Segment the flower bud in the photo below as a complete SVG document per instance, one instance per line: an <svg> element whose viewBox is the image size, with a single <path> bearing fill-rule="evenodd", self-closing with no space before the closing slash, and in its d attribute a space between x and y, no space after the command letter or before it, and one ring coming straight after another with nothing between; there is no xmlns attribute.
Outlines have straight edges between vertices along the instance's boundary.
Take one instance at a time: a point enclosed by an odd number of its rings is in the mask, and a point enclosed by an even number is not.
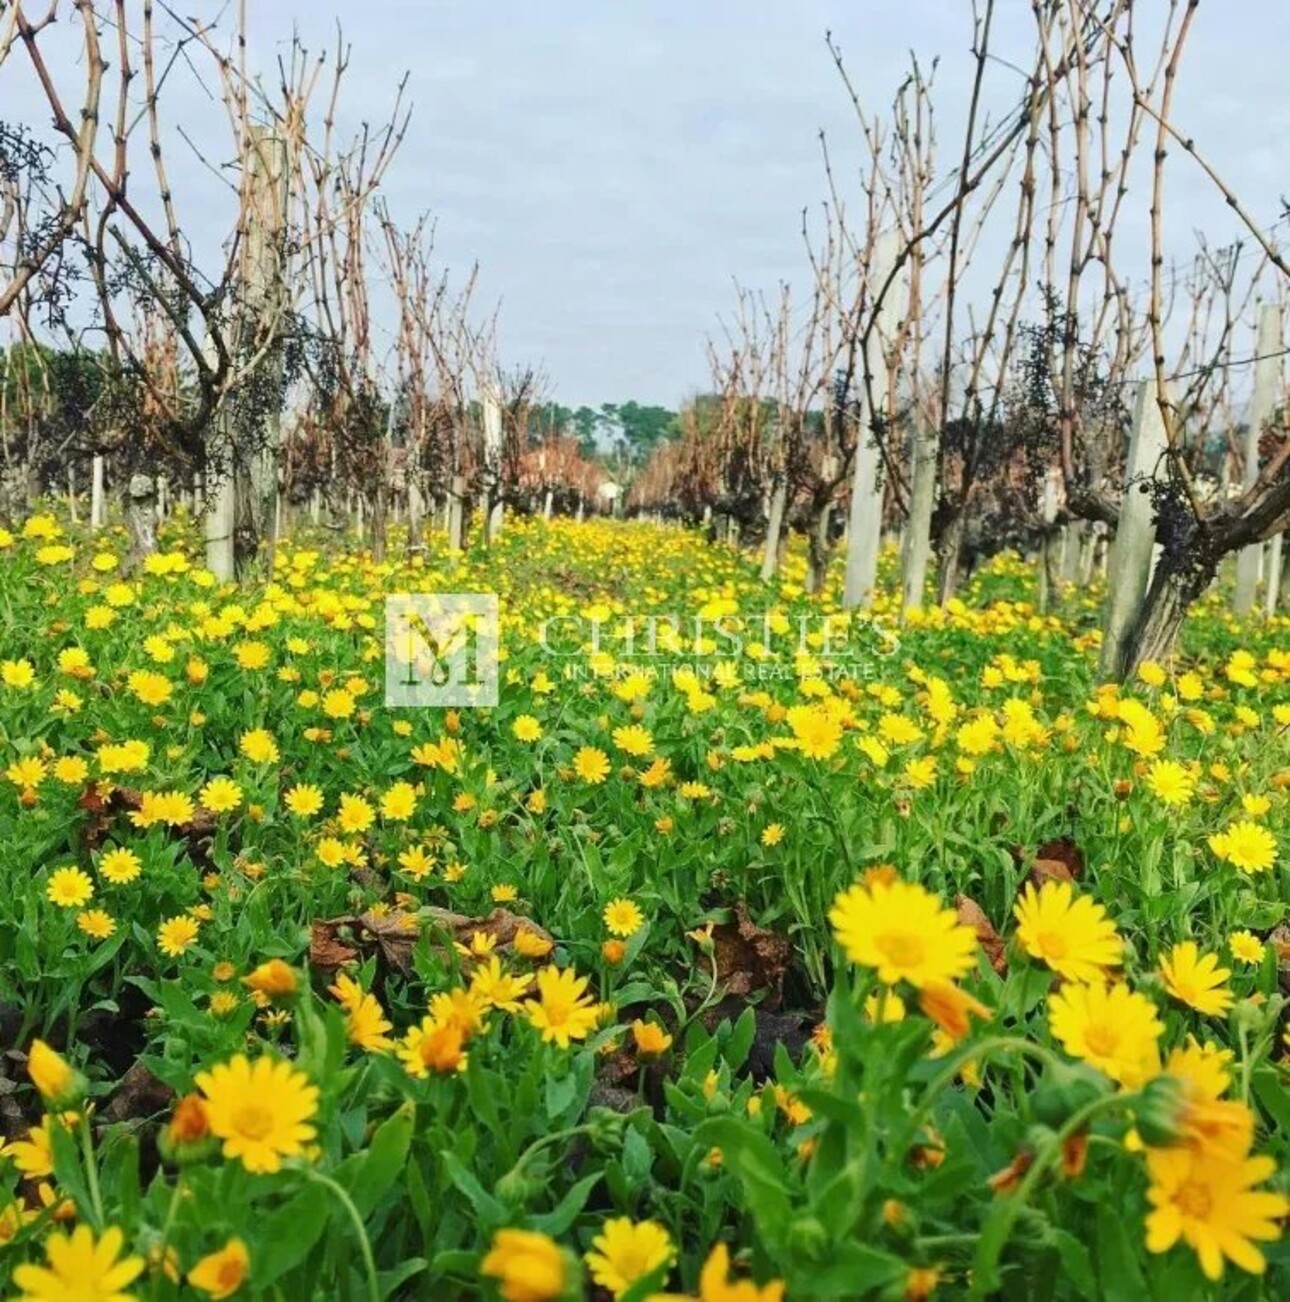
<svg viewBox="0 0 1290 1302"><path fill-rule="evenodd" d="M86 1084L84 1078L61 1055L42 1040L38 1039L32 1043L27 1062L28 1073L46 1105L58 1109L74 1107L84 1097Z"/></svg>
<svg viewBox="0 0 1290 1302"><path fill-rule="evenodd" d="M1177 1144L1183 1136L1182 1124L1186 1103L1186 1086L1173 1076L1161 1075L1148 1082L1141 1092L1140 1100L1136 1108L1137 1129L1143 1141L1150 1147L1167 1147Z"/></svg>

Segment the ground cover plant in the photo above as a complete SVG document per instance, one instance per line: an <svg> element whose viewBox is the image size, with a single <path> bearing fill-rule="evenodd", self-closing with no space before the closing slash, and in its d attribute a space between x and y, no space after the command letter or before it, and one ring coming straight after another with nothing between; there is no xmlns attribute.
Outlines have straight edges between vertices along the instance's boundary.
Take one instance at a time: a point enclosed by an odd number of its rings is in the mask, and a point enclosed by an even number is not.
<svg viewBox="0 0 1290 1302"><path fill-rule="evenodd" d="M839 614L839 575L808 599L798 552L769 584L745 555L685 530L630 523L517 520L491 548L381 561L323 538L280 544L271 583L216 583L182 514L163 527L160 550L128 573L124 532L89 539L47 513L0 537L0 1048L0 1293L17 1298L702 1298L703 1302L840 1298L1273 1298L1287 1293L1287 833L1290 823L1290 620L1235 619L1213 598L1192 612L1179 656L1118 687L1096 683L1099 593L1079 588L1039 616L1032 570L1013 556L991 560L949 606L896 618L892 561L871 614ZM495 708L400 710L383 705L382 597L391 592L497 592L501 596L500 698ZM648 644L624 630L649 613L668 614Z"/></svg>

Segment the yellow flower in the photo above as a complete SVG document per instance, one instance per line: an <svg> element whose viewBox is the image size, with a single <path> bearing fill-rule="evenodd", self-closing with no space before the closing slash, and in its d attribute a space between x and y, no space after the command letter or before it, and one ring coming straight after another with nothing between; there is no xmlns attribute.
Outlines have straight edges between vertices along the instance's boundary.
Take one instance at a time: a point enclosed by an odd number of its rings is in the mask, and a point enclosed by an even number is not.
<svg viewBox="0 0 1290 1302"><path fill-rule="evenodd" d="M620 1297L638 1280L672 1263L676 1256L676 1250L665 1228L653 1220L634 1222L628 1217L608 1219L592 1243L592 1250L584 1255L594 1282L608 1290L614 1298Z"/></svg>
<svg viewBox="0 0 1290 1302"><path fill-rule="evenodd" d="M498 957L494 955L485 963L481 963L475 970L470 985L470 992L486 1010L494 1008L513 1013L521 1011L520 999L532 984L533 978L531 974L518 975L505 972Z"/></svg>
<svg viewBox="0 0 1290 1302"><path fill-rule="evenodd" d="M792 733L796 747L807 758L821 760L831 758L837 751L841 743L843 731L841 722L834 713L819 706L794 706L788 711L786 720Z"/></svg>
<svg viewBox="0 0 1290 1302"><path fill-rule="evenodd" d="M284 802L291 813L299 817L308 817L318 813L324 804L322 791L316 785L300 784L293 787L285 793Z"/></svg>
<svg viewBox="0 0 1290 1302"><path fill-rule="evenodd" d="M1219 857L1231 863L1240 870L1247 873L1266 871L1272 867L1277 857L1276 839L1268 829L1248 819L1235 821L1224 831L1209 838L1210 849Z"/></svg>
<svg viewBox="0 0 1290 1302"><path fill-rule="evenodd" d="M1146 1247L1155 1254L1169 1250L1181 1239L1197 1254L1202 1271L1211 1282L1222 1278L1225 1258L1249 1273L1263 1274L1267 1262L1253 1240L1274 1241L1281 1236L1277 1221L1290 1213L1290 1202L1284 1195L1254 1188L1275 1174L1275 1162L1267 1156L1246 1157L1186 1147L1148 1150L1146 1160L1150 1184L1146 1195L1153 1208L1146 1216Z"/></svg>
<svg viewBox="0 0 1290 1302"><path fill-rule="evenodd" d="M1076 896L1072 883L1047 881L1039 891L1029 883L1014 909L1018 922L1017 937L1029 956L1041 960L1067 980L1088 982L1101 980L1106 969L1118 965L1122 952L1122 943L1104 908L1085 895Z"/></svg>
<svg viewBox="0 0 1290 1302"><path fill-rule="evenodd" d="M47 765L37 756L31 755L18 759L6 769L4 775L8 781L21 788L36 789L47 776Z"/></svg>
<svg viewBox="0 0 1290 1302"><path fill-rule="evenodd" d="M78 1093L78 1073L65 1059L43 1040L37 1038L32 1044L28 1055L27 1068L28 1075L47 1105L55 1107L69 1106L72 1096Z"/></svg>
<svg viewBox="0 0 1290 1302"><path fill-rule="evenodd" d="M239 785L226 776L217 776L206 783L199 794L200 803L212 813L224 813L237 809L243 800L243 792Z"/></svg>
<svg viewBox="0 0 1290 1302"><path fill-rule="evenodd" d="M53 774L56 780L67 785L81 785L88 779L89 767L87 762L79 756L64 756L55 761L53 768Z"/></svg>
<svg viewBox="0 0 1290 1302"><path fill-rule="evenodd" d="M651 789L663 786L671 779L672 768L671 761L663 757L658 757L640 775L639 780L644 787Z"/></svg>
<svg viewBox="0 0 1290 1302"><path fill-rule="evenodd" d="M354 714L356 706L354 698L348 691L341 689L334 689L327 692L322 699L323 712L329 717L335 719L349 718Z"/></svg>
<svg viewBox="0 0 1290 1302"><path fill-rule="evenodd" d="M196 942L199 932L198 923L188 915L177 915L163 922L158 929L157 938L158 947L164 955L174 958L180 956Z"/></svg>
<svg viewBox="0 0 1290 1302"><path fill-rule="evenodd" d="M647 1296L646 1302L782 1302L785 1292L784 1281L775 1280L759 1287L750 1280L730 1281L730 1249L723 1243L718 1243L712 1249L701 1270L698 1297L693 1300L676 1295L659 1293Z"/></svg>
<svg viewBox="0 0 1290 1302"><path fill-rule="evenodd" d="M878 991L867 996L864 1002L863 1011L868 1021L875 1024L884 1023L898 1023L904 1020L907 1014L906 1006L901 996L889 988L883 987Z"/></svg>
<svg viewBox="0 0 1290 1302"><path fill-rule="evenodd" d="M381 814L386 819L392 821L406 821L415 812L417 797L415 788L408 782L402 781L394 784L381 796L380 805Z"/></svg>
<svg viewBox="0 0 1290 1302"><path fill-rule="evenodd" d="M317 1112L318 1088L288 1062L263 1056L252 1063L242 1054L197 1075L196 1083L205 1096L210 1131L223 1141L223 1153L226 1158L238 1158L251 1173L272 1173L280 1170L283 1157L299 1156L316 1132L311 1122Z"/></svg>
<svg viewBox="0 0 1290 1302"><path fill-rule="evenodd" d="M255 729L243 733L239 741L239 749L244 756L255 763L275 763L279 758L278 746L271 733L263 729Z"/></svg>
<svg viewBox="0 0 1290 1302"><path fill-rule="evenodd" d="M919 1006L921 1011L936 1023L942 1032L955 1042L965 1037L969 1032L971 1015L987 1021L992 1015L991 1010L978 1000L952 983L946 982L932 982L923 987L919 995Z"/></svg>
<svg viewBox="0 0 1290 1302"><path fill-rule="evenodd" d="M142 863L138 855L132 850L122 847L115 847L101 856L98 865L99 874L108 882L114 885L124 885L136 879L142 871Z"/></svg>
<svg viewBox="0 0 1290 1302"><path fill-rule="evenodd" d="M1071 1055L1089 1063L1127 1088L1135 1088L1158 1071L1157 1041L1165 1029L1151 1001L1121 982L1111 986L1068 984L1049 998L1049 1021L1053 1035Z"/></svg>
<svg viewBox="0 0 1290 1302"><path fill-rule="evenodd" d="M393 1028L376 997L366 991L350 976L342 972L328 989L346 1012L346 1031L349 1042L369 1052L384 1051L392 1046L387 1033Z"/></svg>
<svg viewBox="0 0 1290 1302"><path fill-rule="evenodd" d="M1191 771L1175 761L1161 760L1154 763L1146 776L1146 784L1161 802L1170 806L1185 805L1194 795L1195 780Z"/></svg>
<svg viewBox="0 0 1290 1302"><path fill-rule="evenodd" d="M281 998L294 995L299 988L299 980L295 971L280 958L274 958L259 965L247 976L242 979L242 983L255 992L274 998Z"/></svg>
<svg viewBox="0 0 1290 1302"><path fill-rule="evenodd" d="M135 671L129 675L127 682L130 692L142 703L151 706L158 706L168 701L173 693L173 685L165 675L151 671Z"/></svg>
<svg viewBox="0 0 1290 1302"><path fill-rule="evenodd" d="M619 898L610 902L606 907L603 914L603 920L607 929L612 935L624 938L629 938L642 928L645 920L642 911L631 899Z"/></svg>
<svg viewBox="0 0 1290 1302"><path fill-rule="evenodd" d="M908 761L904 770L905 779L913 790L923 790L932 785L935 781L937 769L937 758L933 755L928 755Z"/></svg>
<svg viewBox="0 0 1290 1302"><path fill-rule="evenodd" d="M512 732L516 739L522 742L534 742L540 739L542 735L542 729L540 723L534 716L526 714L516 718L512 726Z"/></svg>
<svg viewBox="0 0 1290 1302"><path fill-rule="evenodd" d="M103 940L112 936L116 929L116 923L109 914L100 909L84 910L77 915L76 922L78 929L89 938L96 940Z"/></svg>
<svg viewBox="0 0 1290 1302"><path fill-rule="evenodd" d="M93 897L94 889L92 880L80 869L73 867L64 867L54 871L49 877L46 889L46 897L56 906L66 908L80 908Z"/></svg>
<svg viewBox="0 0 1290 1302"><path fill-rule="evenodd" d="M17 660L7 660L0 663L0 679L6 687L22 690L31 687L35 680L34 667L29 660L24 658Z"/></svg>
<svg viewBox="0 0 1290 1302"><path fill-rule="evenodd" d="M540 959L549 955L554 946L552 941L528 927L519 927L516 932L513 944L516 953L522 957L536 959Z"/></svg>
<svg viewBox="0 0 1290 1302"><path fill-rule="evenodd" d="M148 828L160 822L170 826L178 826L191 821L195 813L195 805L187 794L179 791L149 792L143 792L140 809L130 814L130 820L137 828Z"/></svg>
<svg viewBox="0 0 1290 1302"><path fill-rule="evenodd" d="M994 748L998 729L993 717L988 714L982 714L961 726L956 735L956 744L961 751L970 756L982 756Z"/></svg>
<svg viewBox="0 0 1290 1302"><path fill-rule="evenodd" d="M1265 954L1265 947L1262 941L1248 930L1237 930L1228 937L1228 947L1234 958L1240 961L1253 964L1261 963Z"/></svg>
<svg viewBox="0 0 1290 1302"><path fill-rule="evenodd" d="M555 1043L561 1048L568 1048L571 1041L584 1039L595 1028L598 1012L597 1005L585 994L590 980L569 969L560 969L552 965L544 968L537 974L537 1001L529 1003L527 1007L529 1021L538 1029L544 1042Z"/></svg>
<svg viewBox="0 0 1290 1302"><path fill-rule="evenodd" d="M959 923L954 911L944 908L937 898L920 885L896 880L859 883L837 896L828 916L838 940L851 962L876 969L879 980L890 986L903 978L918 988L931 981L952 980L975 966L976 938L974 930Z"/></svg>
<svg viewBox="0 0 1290 1302"><path fill-rule="evenodd" d="M672 1036L656 1023L648 1022L638 1018L632 1022L631 1030L637 1053L643 1057L658 1056L666 1052L673 1042Z"/></svg>
<svg viewBox="0 0 1290 1302"><path fill-rule="evenodd" d="M1161 958L1159 966L1169 993L1177 999L1205 1015L1220 1015L1231 1006L1234 996L1224 983L1230 975L1229 969L1219 967L1217 956L1210 954L1200 955L1195 941L1177 943L1170 952Z"/></svg>
<svg viewBox="0 0 1290 1302"><path fill-rule="evenodd" d="M771 823L764 828L760 836L760 843L765 847L772 847L781 843L786 831L781 823Z"/></svg>
<svg viewBox="0 0 1290 1302"><path fill-rule="evenodd" d="M133 1295L125 1291L144 1270L146 1261L135 1254L117 1260L124 1246L124 1235L118 1227L108 1227L97 1242L90 1226L78 1225L69 1236L58 1233L51 1234L45 1243L46 1266L24 1264L14 1267L13 1282L22 1291L16 1302L132 1302Z"/></svg>
<svg viewBox="0 0 1290 1302"><path fill-rule="evenodd" d="M370 828L374 820L375 812L372 806L361 797L349 794L341 794L337 817L337 822L342 831L349 833L360 833Z"/></svg>
<svg viewBox="0 0 1290 1302"><path fill-rule="evenodd" d="M589 784L596 785L603 783L610 771L610 762L607 755L598 748L584 746L578 750L573 761L573 768L578 777Z"/></svg>
<svg viewBox="0 0 1290 1302"><path fill-rule="evenodd" d="M245 1242L235 1237L230 1239L223 1248L200 1259L188 1273L187 1281L190 1286L216 1299L228 1298L239 1289L249 1274L250 1264L249 1254Z"/></svg>
<svg viewBox="0 0 1290 1302"><path fill-rule="evenodd" d="M398 1054L408 1073L422 1079L432 1072L436 1074L450 1074L466 1069L467 1056L463 1049L466 1037L461 1026L455 1022L442 1022L431 1016L426 1016L419 1026L410 1027L399 1046Z"/></svg>
<svg viewBox="0 0 1290 1302"><path fill-rule="evenodd" d="M653 738L648 730L638 725L629 725L616 728L612 734L615 746L626 754L637 757L648 756L653 748Z"/></svg>
<svg viewBox="0 0 1290 1302"><path fill-rule="evenodd" d="M495 1233L490 1249L479 1266L480 1274L496 1280L499 1293L505 1302L553 1302L564 1294L566 1285L566 1269L564 1257L556 1243L545 1234L517 1229L501 1229Z"/></svg>

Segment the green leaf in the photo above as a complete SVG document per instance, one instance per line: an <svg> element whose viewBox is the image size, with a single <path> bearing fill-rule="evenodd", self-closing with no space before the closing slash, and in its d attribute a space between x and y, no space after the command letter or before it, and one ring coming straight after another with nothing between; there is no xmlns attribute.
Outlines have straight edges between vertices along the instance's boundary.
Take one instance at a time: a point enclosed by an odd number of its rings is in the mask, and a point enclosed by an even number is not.
<svg viewBox="0 0 1290 1302"><path fill-rule="evenodd" d="M464 1166L458 1157L450 1150L442 1150L440 1156L445 1171L453 1185L463 1193L482 1222L481 1228L488 1231L504 1224L509 1216L509 1209L503 1202L488 1192Z"/></svg>
<svg viewBox="0 0 1290 1302"><path fill-rule="evenodd" d="M1148 1293L1139 1262L1142 1245L1131 1240L1121 1210L1103 1205L1098 1208L1095 1251L1103 1298L1108 1302L1137 1302ZM1136 1233L1142 1234L1139 1226Z"/></svg>
<svg viewBox="0 0 1290 1302"><path fill-rule="evenodd" d="M555 1237L562 1235L567 1231L584 1207L592 1190L601 1179L602 1175L598 1172L584 1178L572 1187L551 1211L530 1217L529 1224L533 1230Z"/></svg>
<svg viewBox="0 0 1290 1302"><path fill-rule="evenodd" d="M378 1127L353 1180L348 1186L348 1191L361 1215L369 1215L389 1188L403 1175L414 1127L414 1110L411 1104L405 1104Z"/></svg>
<svg viewBox="0 0 1290 1302"><path fill-rule="evenodd" d="M256 1220L256 1241L255 1280L257 1288L263 1289L299 1265L307 1256L326 1230L330 1219L331 1206L327 1191L319 1185L307 1184L292 1198L272 1212L258 1214Z"/></svg>

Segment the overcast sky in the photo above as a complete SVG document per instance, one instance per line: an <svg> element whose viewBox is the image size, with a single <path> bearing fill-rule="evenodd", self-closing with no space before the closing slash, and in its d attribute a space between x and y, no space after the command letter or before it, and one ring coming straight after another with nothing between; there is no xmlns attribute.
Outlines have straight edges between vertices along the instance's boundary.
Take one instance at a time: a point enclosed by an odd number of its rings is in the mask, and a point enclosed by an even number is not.
<svg viewBox="0 0 1290 1302"><path fill-rule="evenodd" d="M415 112L409 136L387 179L389 203L405 221L428 209L437 219L437 253L452 268L481 264L481 299L501 302L501 342L506 361L543 364L560 399L571 404L635 399L673 405L708 382L704 338L733 300L733 280L770 291L782 279L802 281L801 211L824 192L818 133L826 129L846 182L853 179L858 136L850 105L823 41L831 28L862 98L876 109L887 103L913 48L923 60L943 56L937 84L947 158L969 83L970 0L344 0L251 0L253 61L267 69L296 24L314 49L331 38L338 19L354 49L342 117L380 119L405 68ZM1290 97L1286 92L1290 7L1286 0L1204 0L1180 78L1177 119L1215 159L1261 220L1272 223L1282 187L1290 191ZM1181 158L1171 173L1174 221L1207 227L1217 240L1232 228L1194 169ZM998 0L997 50L1025 62L1032 24L1028 0ZM1001 66L992 71L991 103L1006 108L1020 81ZM213 17L223 7L209 0L180 0L179 11ZM189 89L180 111L193 121L213 110ZM191 236L203 243L201 204L189 206ZM195 170L180 167L175 188L199 184Z"/></svg>

